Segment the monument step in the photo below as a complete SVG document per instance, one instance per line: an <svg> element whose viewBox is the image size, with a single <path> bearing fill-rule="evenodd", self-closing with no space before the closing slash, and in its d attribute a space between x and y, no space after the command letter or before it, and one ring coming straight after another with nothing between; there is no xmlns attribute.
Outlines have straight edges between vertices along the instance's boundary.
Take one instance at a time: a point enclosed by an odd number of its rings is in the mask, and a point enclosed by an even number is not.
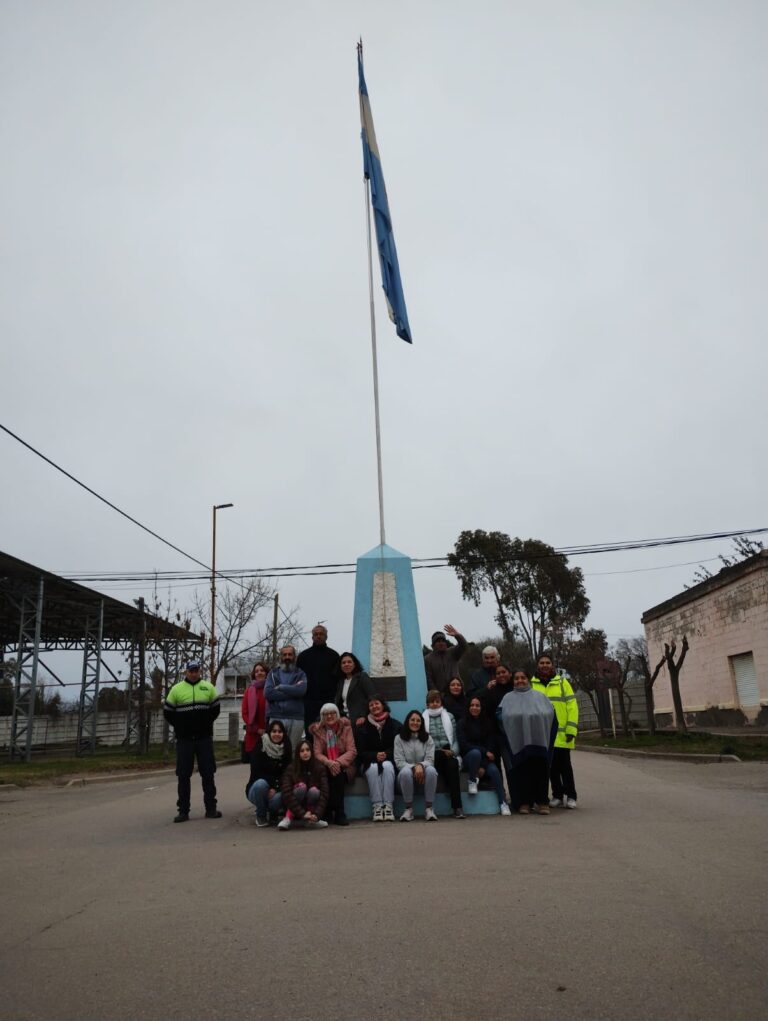
<svg viewBox="0 0 768 1021"><path fill-rule="evenodd" d="M481 786L476 795L468 795L467 790L468 777L462 773L461 780L463 812L468 815L499 815L499 805L497 797L493 790ZM364 777L359 777L351 784L347 785L345 792L345 812L350 819L372 819L372 807L368 792L368 785ZM439 777L434 807L437 816L450 816L452 812L449 795L443 780ZM424 799L422 794L415 794L413 807L416 818L424 818ZM401 795L397 792L395 800L395 814L399 817L405 807Z"/></svg>

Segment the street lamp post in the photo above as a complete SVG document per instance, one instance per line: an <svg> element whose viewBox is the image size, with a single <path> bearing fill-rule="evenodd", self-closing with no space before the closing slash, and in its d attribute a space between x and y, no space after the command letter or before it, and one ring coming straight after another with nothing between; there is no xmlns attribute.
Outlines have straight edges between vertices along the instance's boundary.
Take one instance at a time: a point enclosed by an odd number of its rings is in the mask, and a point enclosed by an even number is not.
<svg viewBox="0 0 768 1021"><path fill-rule="evenodd" d="M211 647L210 664L210 682L215 685L215 647L216 639L215 635L216 589L216 516L218 510L234 507L232 502L213 506L212 551L211 586L211 617L210 640Z"/></svg>

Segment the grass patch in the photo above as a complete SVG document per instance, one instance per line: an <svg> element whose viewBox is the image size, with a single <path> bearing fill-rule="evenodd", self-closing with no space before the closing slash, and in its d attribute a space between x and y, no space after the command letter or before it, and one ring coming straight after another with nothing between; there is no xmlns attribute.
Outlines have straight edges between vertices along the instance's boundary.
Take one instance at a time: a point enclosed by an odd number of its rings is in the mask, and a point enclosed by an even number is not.
<svg viewBox="0 0 768 1021"><path fill-rule="evenodd" d="M744 760L768 760L768 735L758 735L751 737L712 734L703 732L680 734L669 732L662 732L655 735L640 734L634 739L621 736L604 738L599 735L580 735L576 745L600 746L608 748L622 748L651 751L696 754L733 754Z"/></svg>
<svg viewBox="0 0 768 1021"><path fill-rule="evenodd" d="M73 754L57 756L34 755L31 763L6 761L0 762L0 789L4 783L25 786L36 783L54 783L60 779L97 774L148 771L174 766L175 754L172 749L164 756L161 747L151 747L145 756L119 749L101 750L94 754L78 757ZM218 761L234 757L237 753L225 742L219 742L214 745Z"/></svg>

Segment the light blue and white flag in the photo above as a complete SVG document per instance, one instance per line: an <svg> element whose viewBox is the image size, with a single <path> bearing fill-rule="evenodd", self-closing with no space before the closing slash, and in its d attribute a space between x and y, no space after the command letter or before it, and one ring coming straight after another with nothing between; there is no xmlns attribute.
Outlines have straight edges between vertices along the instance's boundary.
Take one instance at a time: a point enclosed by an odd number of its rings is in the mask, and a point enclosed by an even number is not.
<svg viewBox="0 0 768 1021"><path fill-rule="evenodd" d="M382 285L386 297L389 315L396 328L397 335L408 343L412 341L403 292L386 190L363 69L362 46L358 44L358 63L364 173L370 184L371 198L374 214L375 229L382 277Z"/></svg>

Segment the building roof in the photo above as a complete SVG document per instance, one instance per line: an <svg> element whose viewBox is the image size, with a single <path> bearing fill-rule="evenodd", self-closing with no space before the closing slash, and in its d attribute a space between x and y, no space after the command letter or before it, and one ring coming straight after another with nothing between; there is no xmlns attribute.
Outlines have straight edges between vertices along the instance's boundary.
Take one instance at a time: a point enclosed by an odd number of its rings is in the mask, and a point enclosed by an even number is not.
<svg viewBox="0 0 768 1021"><path fill-rule="evenodd" d="M0 551L0 648L15 647L19 639L20 618L19 603L25 597L37 601L40 579L43 579L43 608L41 624L41 645L44 650L82 648L87 620L95 621L102 601L104 606L103 648L126 648L142 634L142 615L138 608L20 560ZM204 642L202 637L179 625L145 612L146 641L149 646L177 640L190 644Z"/></svg>
<svg viewBox="0 0 768 1021"><path fill-rule="evenodd" d="M756 571L768 569L768 549L763 551L732 566L726 567L711 577L693 586L655 606L645 611L642 616L641 623L646 624L701 598L718 589L729 585L747 575Z"/></svg>

